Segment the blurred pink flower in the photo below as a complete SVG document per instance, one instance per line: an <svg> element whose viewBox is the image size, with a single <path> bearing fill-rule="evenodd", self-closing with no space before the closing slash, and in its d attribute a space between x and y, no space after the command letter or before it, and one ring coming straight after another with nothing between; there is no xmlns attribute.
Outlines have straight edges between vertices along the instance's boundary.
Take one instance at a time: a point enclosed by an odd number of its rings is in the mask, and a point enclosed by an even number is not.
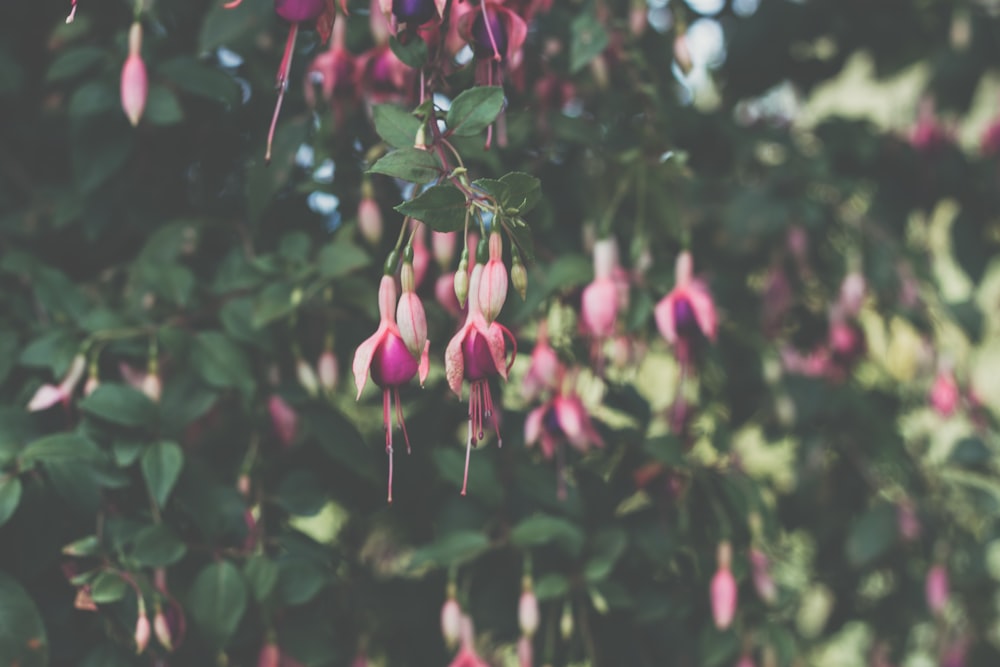
<svg viewBox="0 0 1000 667"><path fill-rule="evenodd" d="M129 34L129 52L121 72L120 91L122 107L131 124L137 126L145 109L148 93L148 78L145 64L141 56L142 36L142 24L137 21L132 24Z"/></svg>
<svg viewBox="0 0 1000 667"><path fill-rule="evenodd" d="M925 595L928 608L934 616L938 616L942 614L947 604L950 595L949 578L947 570L943 564L938 563L932 566L927 573L925 583Z"/></svg>
<svg viewBox="0 0 1000 667"><path fill-rule="evenodd" d="M655 306L654 315L660 334L674 347L681 363L688 363L692 360L693 347L702 337L714 343L717 332L717 315L713 299L705 283L693 277L693 259L690 252L684 251L677 258L675 269L675 287Z"/></svg>
<svg viewBox="0 0 1000 667"><path fill-rule="evenodd" d="M735 616L738 595L737 584L730 568L732 548L729 542L725 541L718 544L717 555L717 570L711 582L711 604L714 623L718 630L725 630L730 626Z"/></svg>
<svg viewBox="0 0 1000 667"><path fill-rule="evenodd" d="M961 396L958 384L953 372L950 368L944 367L938 371L931 388L929 396L929 401L934 410L942 417L949 417L954 414L959 405Z"/></svg>

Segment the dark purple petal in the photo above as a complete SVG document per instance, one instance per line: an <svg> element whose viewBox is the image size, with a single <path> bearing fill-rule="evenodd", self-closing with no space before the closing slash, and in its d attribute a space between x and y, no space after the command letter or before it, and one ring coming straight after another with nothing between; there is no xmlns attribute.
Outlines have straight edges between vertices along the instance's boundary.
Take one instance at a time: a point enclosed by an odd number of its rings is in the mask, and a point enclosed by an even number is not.
<svg viewBox="0 0 1000 667"><path fill-rule="evenodd" d="M464 366L464 374L466 379L472 381L480 380L495 376L498 374L486 339L476 331L471 331L469 335L463 342Z"/></svg>
<svg viewBox="0 0 1000 667"><path fill-rule="evenodd" d="M435 16L436 12L436 7L433 0L393 0L392 5L392 12L396 19L402 23L417 25L425 23Z"/></svg>
<svg viewBox="0 0 1000 667"><path fill-rule="evenodd" d="M291 23L296 23L316 20L323 14L326 8L326 4L325 0L275 0L275 11L282 18Z"/></svg>
<svg viewBox="0 0 1000 667"><path fill-rule="evenodd" d="M390 333L376 351L371 364L371 377L380 388L399 386L408 382L414 377L418 369L418 360L411 355L405 344L398 335Z"/></svg>
<svg viewBox="0 0 1000 667"><path fill-rule="evenodd" d="M480 12L473 23L472 30L473 46L475 55L480 58L493 58L495 52L502 56L506 53L508 42L508 35L507 30L497 11ZM488 14L489 30L485 18ZM492 31L493 40L489 37Z"/></svg>

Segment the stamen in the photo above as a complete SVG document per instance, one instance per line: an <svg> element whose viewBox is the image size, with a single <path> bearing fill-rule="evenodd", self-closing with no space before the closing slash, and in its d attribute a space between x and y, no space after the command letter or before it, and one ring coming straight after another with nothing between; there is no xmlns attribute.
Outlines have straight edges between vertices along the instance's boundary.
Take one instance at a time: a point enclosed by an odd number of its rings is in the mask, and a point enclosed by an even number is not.
<svg viewBox="0 0 1000 667"><path fill-rule="evenodd" d="M393 469L393 449L391 445L386 449L389 457L388 478L388 492L387 501L390 505L392 502Z"/></svg>
<svg viewBox="0 0 1000 667"><path fill-rule="evenodd" d="M494 53L494 60L499 63L502 59L502 57L499 53L495 37L493 33L489 15L487 13L486 0L481 0L482 11L484 22Z"/></svg>
<svg viewBox="0 0 1000 667"><path fill-rule="evenodd" d="M239 6L242 2L242 0L231 0L223 4L224 9L232 9Z"/></svg>
<svg viewBox="0 0 1000 667"><path fill-rule="evenodd" d="M290 28L283 57L279 67L276 84L278 96L268 134L265 161L266 165L270 163L272 150L273 139L285 92L287 90L292 58L298 30L298 23L293 23Z"/></svg>
<svg viewBox="0 0 1000 667"><path fill-rule="evenodd" d="M77 9L77 0L72 0L71 12L70 12L65 21L68 24L74 22L75 16Z"/></svg>
<svg viewBox="0 0 1000 667"><path fill-rule="evenodd" d="M469 426L469 430L467 442L467 448L464 473L463 482L463 486L461 492L462 497L466 495L467 487L468 475L471 452L473 432L472 423L470 418Z"/></svg>
<svg viewBox="0 0 1000 667"><path fill-rule="evenodd" d="M486 402L487 408L486 415L492 417L495 432L497 436L498 448L502 447L502 438L499 429L498 413L494 408L490 386L486 384L485 389Z"/></svg>
<svg viewBox="0 0 1000 667"><path fill-rule="evenodd" d="M403 415L403 412L399 395L399 389L397 386L394 391L396 406L396 412L397 420L404 434L404 438L407 448L407 455L411 454L411 447Z"/></svg>

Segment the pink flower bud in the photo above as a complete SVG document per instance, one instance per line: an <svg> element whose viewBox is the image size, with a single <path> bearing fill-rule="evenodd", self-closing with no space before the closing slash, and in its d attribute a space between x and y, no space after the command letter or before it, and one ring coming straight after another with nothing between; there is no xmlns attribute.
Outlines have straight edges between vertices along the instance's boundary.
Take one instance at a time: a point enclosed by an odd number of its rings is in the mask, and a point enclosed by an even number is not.
<svg viewBox="0 0 1000 667"><path fill-rule="evenodd" d="M402 293L399 299L396 311L396 319L401 337L412 355L416 358L420 358L427 344L427 325L425 312L421 301L415 292L415 281L414 268L411 263L405 262L401 270L401 279Z"/></svg>
<svg viewBox="0 0 1000 667"><path fill-rule="evenodd" d="M168 652L172 652L174 648L170 627L162 610L158 608L154 617L153 628L158 641Z"/></svg>
<svg viewBox="0 0 1000 667"><path fill-rule="evenodd" d="M773 604L777 598L777 588L770 571L770 565L768 557L764 552L752 546L749 552L749 556L752 578L755 589L762 600L769 604Z"/></svg>
<svg viewBox="0 0 1000 667"><path fill-rule="evenodd" d="M278 439L282 446L287 447L291 445L295 438L297 430L297 413L280 395L272 394L268 401L268 407L273 429Z"/></svg>
<svg viewBox="0 0 1000 667"><path fill-rule="evenodd" d="M915 508L913 502L907 499L903 501L898 505L897 512L897 523L900 536L904 541L912 542L918 539L921 533L921 524Z"/></svg>
<svg viewBox="0 0 1000 667"><path fill-rule="evenodd" d="M129 54L124 64L121 74L121 99L122 107L131 124L137 126L141 118L146 104L148 92L148 79L145 65L141 56L142 34L142 24L137 21L132 24L129 35Z"/></svg>
<svg viewBox="0 0 1000 667"><path fill-rule="evenodd" d="M134 639L136 646L136 653L139 654L143 653L148 643L151 632L150 623L144 607L140 602L139 615L136 624L134 634Z"/></svg>
<svg viewBox="0 0 1000 667"><path fill-rule="evenodd" d="M329 394L334 392L338 383L339 375L338 360L331 350L324 350L321 354L317 362L317 372L320 384L325 392Z"/></svg>
<svg viewBox="0 0 1000 667"><path fill-rule="evenodd" d="M461 314L461 308L456 295L454 279L456 274L448 272L439 276L435 283L435 297L438 303L452 316L457 317Z"/></svg>
<svg viewBox="0 0 1000 667"><path fill-rule="evenodd" d="M488 323L496 319L505 303L508 287L508 273L502 257L502 236L494 230L489 237L489 258L484 267L480 281L478 295L480 308Z"/></svg>
<svg viewBox="0 0 1000 667"><path fill-rule="evenodd" d="M461 637L463 615L460 605L453 596L449 596L442 607L440 617L442 635L448 647L453 649L458 644Z"/></svg>
<svg viewBox="0 0 1000 667"><path fill-rule="evenodd" d="M693 69L693 62L686 34L681 34L675 39L673 49L675 62L683 74L687 74Z"/></svg>
<svg viewBox="0 0 1000 667"><path fill-rule="evenodd" d="M159 402L162 394L162 384L159 375L155 373L149 373L142 379L141 386L141 390L152 402Z"/></svg>
<svg viewBox="0 0 1000 667"><path fill-rule="evenodd" d="M45 410L61 402L68 403L69 399L68 395L64 394L62 389L57 386L49 384L45 384L38 388L27 406L27 411L34 412Z"/></svg>
<svg viewBox="0 0 1000 667"><path fill-rule="evenodd" d="M931 567L926 576L925 587L925 593L927 606L933 615L938 616L942 614L948 602L949 596L949 578L947 570L943 564L936 564Z"/></svg>
<svg viewBox="0 0 1000 667"><path fill-rule="evenodd" d="M938 372L933 383L929 397L930 404L941 417L948 417L955 413L960 401L960 391L955 377L951 369L943 369Z"/></svg>
<svg viewBox="0 0 1000 667"><path fill-rule="evenodd" d="M442 271L446 271L453 261L458 238L457 234L452 232L446 233L432 231L431 233L433 254L435 259Z"/></svg>
<svg viewBox="0 0 1000 667"><path fill-rule="evenodd" d="M735 615L738 594L736 581L730 570L731 552L731 546L727 541L719 544L717 556L718 568L711 582L711 602L713 617L716 627L720 630L725 630L730 626Z"/></svg>
<svg viewBox="0 0 1000 667"><path fill-rule="evenodd" d="M756 667L751 655L748 652L747 654L742 655L735 667Z"/></svg>
<svg viewBox="0 0 1000 667"><path fill-rule="evenodd" d="M91 395L98 387L100 384L99 378L95 375L90 375L86 381L84 387L84 395L87 396Z"/></svg>
<svg viewBox="0 0 1000 667"><path fill-rule="evenodd" d="M311 365L306 362L303 358L297 356L296 363L296 376L300 385L310 396L314 397L318 395L320 387L319 380Z"/></svg>
<svg viewBox="0 0 1000 667"><path fill-rule="evenodd" d="M454 286L455 294L459 304L460 308L465 308L469 290L469 281L468 263L467 258L463 258L460 262L458 269L454 275Z"/></svg>
<svg viewBox="0 0 1000 667"><path fill-rule="evenodd" d="M370 244L375 245L381 240L383 231L383 221L381 212L379 207L377 201L370 197L361 199L358 210L358 227L364 239Z"/></svg>
<svg viewBox="0 0 1000 667"><path fill-rule="evenodd" d="M531 638L528 636L523 636L518 640L517 649L518 663L519 667L533 667L533 647Z"/></svg>
<svg viewBox="0 0 1000 667"><path fill-rule="evenodd" d="M281 659L281 653L279 647L273 640L269 640L262 646L258 656L257 667L280 667Z"/></svg>
<svg viewBox="0 0 1000 667"><path fill-rule="evenodd" d="M851 317L856 317L860 311L866 294L866 283L863 275L857 272L852 272L847 275L841 285L838 303L841 312L844 316Z"/></svg>
<svg viewBox="0 0 1000 667"><path fill-rule="evenodd" d="M518 618L519 626L523 635L530 638L536 632L539 625L539 614L540 616L538 601L533 591L529 580L525 586L519 600L518 611Z"/></svg>

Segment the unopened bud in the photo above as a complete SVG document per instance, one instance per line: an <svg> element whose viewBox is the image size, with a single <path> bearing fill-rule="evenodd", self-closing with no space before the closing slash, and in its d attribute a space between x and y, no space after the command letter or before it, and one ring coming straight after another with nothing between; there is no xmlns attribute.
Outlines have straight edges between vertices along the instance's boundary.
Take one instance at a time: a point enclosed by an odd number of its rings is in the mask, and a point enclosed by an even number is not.
<svg viewBox="0 0 1000 667"><path fill-rule="evenodd" d="M732 551L729 542L725 541L718 545L717 558L718 568L712 580L711 585L710 597L713 617L717 629L724 630L731 625L736 611L738 590L735 579L730 569Z"/></svg>
<svg viewBox="0 0 1000 667"><path fill-rule="evenodd" d="M468 262L467 253L464 253L454 277L454 284L455 294L461 308L465 307L469 289L469 285Z"/></svg>
<svg viewBox="0 0 1000 667"><path fill-rule="evenodd" d="M510 275L512 284L522 299L526 299L526 294L528 279L526 269L521 261L519 256L515 254Z"/></svg>
<svg viewBox="0 0 1000 667"><path fill-rule="evenodd" d="M432 231L431 236L432 236L431 243L434 257L442 271L446 271L453 261L457 240L457 234L452 232L445 233L443 232Z"/></svg>
<svg viewBox="0 0 1000 667"><path fill-rule="evenodd" d="M519 600L518 611L518 618L519 626L523 635L530 637L534 635L539 625L539 620L540 612L537 598L533 591L532 586L531 579L527 576L522 585L522 593Z"/></svg>
<svg viewBox="0 0 1000 667"><path fill-rule="evenodd" d="M174 648L173 642L169 625L162 609L157 608L154 618L153 624L153 628L158 641L168 652L172 652Z"/></svg>
<svg viewBox="0 0 1000 667"><path fill-rule="evenodd" d="M136 624L134 634L134 639L136 646L136 653L139 654L143 653L147 646L151 632L150 623L144 605L140 599L139 609L139 613Z"/></svg>
<svg viewBox="0 0 1000 667"><path fill-rule="evenodd" d="M159 402L162 395L162 383L158 373L147 373L143 379L141 385L141 390L152 402Z"/></svg>
<svg viewBox="0 0 1000 667"><path fill-rule="evenodd" d="M568 602L564 605L560 621L560 632L562 637L566 642L572 638L574 631L574 623L572 611L570 604Z"/></svg>
<svg viewBox="0 0 1000 667"><path fill-rule="evenodd" d="M367 196L360 201L358 209L358 226L362 236L369 244L374 245L378 244L382 237L383 229L383 219L380 209L376 200Z"/></svg>
<svg viewBox="0 0 1000 667"><path fill-rule="evenodd" d="M296 361L296 375L299 383L306 391L309 395L314 397L318 395L320 386L319 381L315 372L310 364L299 356Z"/></svg>
<svg viewBox="0 0 1000 667"><path fill-rule="evenodd" d="M335 391L338 381L339 375L337 358L331 350L327 349L322 352L317 362L317 372L320 384L327 394L331 394Z"/></svg>
<svg viewBox="0 0 1000 667"><path fill-rule="evenodd" d="M257 667L279 667L281 662L281 653L279 647L273 640L269 640L262 646L258 656Z"/></svg>
<svg viewBox="0 0 1000 667"><path fill-rule="evenodd" d="M123 66L121 74L120 90L122 107L131 124L137 126L142 116L148 96L148 78L146 68L141 56L142 34L142 24L137 21L132 24L129 35L129 53Z"/></svg>
<svg viewBox="0 0 1000 667"><path fill-rule="evenodd" d="M932 614L939 617L943 612L947 604L950 595L949 586L949 579L947 569L941 564L935 564L927 573L925 585L925 592L927 605Z"/></svg>
<svg viewBox="0 0 1000 667"><path fill-rule="evenodd" d="M449 595L448 599L444 603L441 610L441 627L442 635L448 647L453 650L458 644L461 636L462 622L462 611L458 602L453 596Z"/></svg>

